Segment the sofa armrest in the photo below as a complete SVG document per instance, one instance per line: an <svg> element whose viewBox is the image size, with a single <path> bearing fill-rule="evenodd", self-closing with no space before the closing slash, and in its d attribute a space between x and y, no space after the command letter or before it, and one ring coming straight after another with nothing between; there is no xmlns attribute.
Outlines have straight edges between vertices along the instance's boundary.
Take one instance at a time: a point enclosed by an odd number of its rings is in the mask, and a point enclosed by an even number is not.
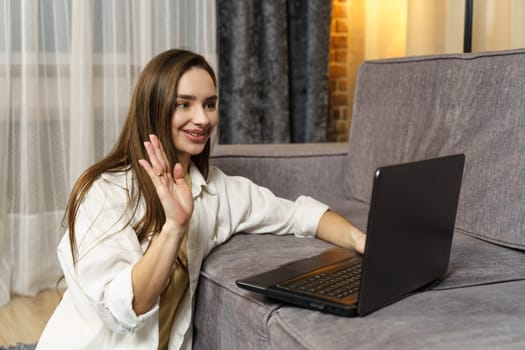
<svg viewBox="0 0 525 350"><path fill-rule="evenodd" d="M343 184L343 171L348 147L347 143L307 143L303 144L269 144L247 145L217 145L212 152L210 164L216 166L229 175L235 175L247 177L259 185L269 188L277 195L289 199L294 199L300 195L309 195L321 201L327 201L331 202L345 198L342 188Z"/></svg>

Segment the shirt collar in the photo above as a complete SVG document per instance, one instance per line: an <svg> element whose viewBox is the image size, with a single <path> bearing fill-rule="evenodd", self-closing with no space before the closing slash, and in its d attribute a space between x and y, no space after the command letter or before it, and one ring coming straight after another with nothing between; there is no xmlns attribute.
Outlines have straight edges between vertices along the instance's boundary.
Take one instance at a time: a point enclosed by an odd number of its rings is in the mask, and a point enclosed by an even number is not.
<svg viewBox="0 0 525 350"><path fill-rule="evenodd" d="M216 192L212 190L197 167L195 166L193 162L190 162L189 169L189 174L191 178L192 184L192 194L193 198L198 197L202 192L202 190L207 190L205 191L215 196Z"/></svg>

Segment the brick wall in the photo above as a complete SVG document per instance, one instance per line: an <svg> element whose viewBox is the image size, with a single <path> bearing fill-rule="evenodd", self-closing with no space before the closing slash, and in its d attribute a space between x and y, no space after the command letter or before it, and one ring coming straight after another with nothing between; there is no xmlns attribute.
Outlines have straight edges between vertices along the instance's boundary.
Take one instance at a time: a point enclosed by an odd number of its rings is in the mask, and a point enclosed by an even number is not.
<svg viewBox="0 0 525 350"><path fill-rule="evenodd" d="M332 13L330 43L330 56L329 71L331 103L330 111L334 128L334 141L339 142L344 142L348 141L348 133L351 122L352 107L355 79L357 72L359 66L363 60L364 52L363 48L364 26L364 2L367 0L332 0Z"/></svg>

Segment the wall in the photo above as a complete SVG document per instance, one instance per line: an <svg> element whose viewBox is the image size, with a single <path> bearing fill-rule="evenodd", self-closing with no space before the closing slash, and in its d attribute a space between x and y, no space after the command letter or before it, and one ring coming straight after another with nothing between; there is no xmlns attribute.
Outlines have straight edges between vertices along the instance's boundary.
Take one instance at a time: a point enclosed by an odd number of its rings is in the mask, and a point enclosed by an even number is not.
<svg viewBox="0 0 525 350"><path fill-rule="evenodd" d="M359 66L364 59L364 36L365 6L364 1L340 0L333 0L331 29L330 60L329 70L330 74L331 102L331 112L334 128L334 141L339 142L346 142L348 139L348 131L350 126L352 110L352 104L354 92L354 83Z"/></svg>

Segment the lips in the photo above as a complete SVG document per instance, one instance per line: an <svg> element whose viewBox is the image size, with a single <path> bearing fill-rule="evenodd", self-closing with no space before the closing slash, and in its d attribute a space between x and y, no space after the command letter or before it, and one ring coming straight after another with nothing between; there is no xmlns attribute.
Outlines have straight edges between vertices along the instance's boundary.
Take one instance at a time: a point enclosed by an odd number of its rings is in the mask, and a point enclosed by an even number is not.
<svg viewBox="0 0 525 350"><path fill-rule="evenodd" d="M203 142L207 140L209 134L209 130L197 130L194 129L190 130L182 130L183 132L190 141L195 142Z"/></svg>

